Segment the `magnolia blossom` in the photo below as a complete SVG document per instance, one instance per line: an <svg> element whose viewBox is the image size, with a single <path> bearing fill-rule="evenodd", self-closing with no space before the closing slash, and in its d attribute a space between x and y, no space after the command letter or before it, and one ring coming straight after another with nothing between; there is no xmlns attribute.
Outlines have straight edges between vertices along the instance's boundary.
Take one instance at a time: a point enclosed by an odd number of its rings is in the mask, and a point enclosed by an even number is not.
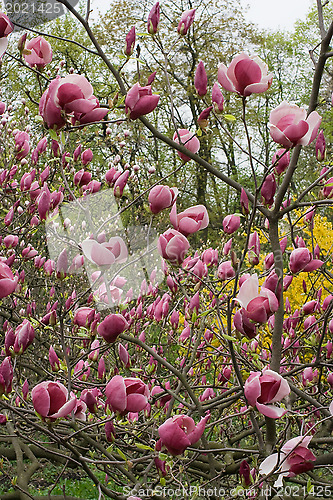
<svg viewBox="0 0 333 500"><path fill-rule="evenodd" d="M187 129L178 129L178 131L174 133L173 140L179 145L179 140L178 135L179 135L181 143L190 151L193 153L197 153L200 148L200 142L196 135L191 132ZM184 162L188 162L191 158L185 154L179 151L176 152Z"/></svg>
<svg viewBox="0 0 333 500"><path fill-rule="evenodd" d="M146 384L140 378L124 378L116 374L106 386L105 392L107 399L107 403L113 412L118 412L123 415L129 412L138 412L144 409L148 402L150 396L150 392Z"/></svg>
<svg viewBox="0 0 333 500"><path fill-rule="evenodd" d="M219 66L218 73L218 82L228 91L235 92L245 97L250 95L253 93L262 93L268 90L272 83L273 75L268 73L268 66L257 56L250 57L246 53L242 53L234 57L228 69L222 62Z"/></svg>
<svg viewBox="0 0 333 500"><path fill-rule="evenodd" d="M13 24L8 17L8 16L1 12L0 13L0 59L6 50L8 45L8 41L7 36L14 30L14 26Z"/></svg>
<svg viewBox="0 0 333 500"><path fill-rule="evenodd" d="M58 76L52 81L47 89L43 94L40 100L39 107L39 112L48 128L59 130L66 125L66 117L70 119L74 125L76 121L82 124L99 121L108 113L108 108L100 108L99 101L93 94L93 87L83 75L71 74L62 78Z"/></svg>
<svg viewBox="0 0 333 500"><path fill-rule="evenodd" d="M153 214L158 214L163 210L172 206L176 199L178 194L178 189L175 187L170 188L170 187L163 185L155 185L151 190L149 194L148 200L150 209Z"/></svg>
<svg viewBox="0 0 333 500"><path fill-rule="evenodd" d="M5 262L0 262L0 299L1 299L9 295L15 291L17 285L18 279L16 276L14 279L14 276L9 266L4 263Z"/></svg>
<svg viewBox="0 0 333 500"><path fill-rule="evenodd" d="M206 423L209 418L209 414L200 421L196 426L194 421L191 417L184 415L177 415L168 419L157 429L162 443L167 449L172 456L181 455L187 447L196 443L201 437L204 431Z"/></svg>
<svg viewBox="0 0 333 500"><path fill-rule="evenodd" d="M147 23L147 30L149 34L153 35L157 33L160 20L160 11L159 2L157 2L152 8L148 16Z"/></svg>
<svg viewBox="0 0 333 500"><path fill-rule="evenodd" d="M100 243L94 240L90 239L85 240L81 243L81 247L84 254L87 259L94 264L98 265L102 268L109 268L112 264L117 263L123 263L127 260L128 254L127 246L120 236L113 237L107 242Z"/></svg>
<svg viewBox="0 0 333 500"><path fill-rule="evenodd" d="M45 381L34 387L31 392L32 402L36 412L41 416L43 420L47 419L54 420L68 415L75 409L77 401L75 395L68 399L68 391L64 385L57 381L56 382L50 381Z"/></svg>
<svg viewBox="0 0 333 500"><path fill-rule="evenodd" d="M123 316L119 314L110 314L101 322L97 328L98 334L102 336L106 342L110 343L114 343L119 335L130 326Z"/></svg>
<svg viewBox="0 0 333 500"><path fill-rule="evenodd" d="M253 274L243 282L236 298L237 302L241 305L248 319L255 323L261 324L266 323L269 317L278 310L279 302L274 292L262 286L260 292L258 291L259 287L258 278L257 274Z"/></svg>
<svg viewBox="0 0 333 500"><path fill-rule="evenodd" d="M305 146L311 143L317 135L322 119L316 111L312 111L308 117L305 109L301 108L294 104L283 101L281 104L271 111L269 121L270 134L274 141L287 148L297 145L301 145Z"/></svg>
<svg viewBox="0 0 333 500"><path fill-rule="evenodd" d="M161 256L172 263L180 265L184 261L185 255L189 249L190 245L186 237L178 231L174 229L169 229L161 235L159 237L157 245L157 249Z"/></svg>
<svg viewBox="0 0 333 500"><path fill-rule="evenodd" d="M152 93L151 86L149 85L142 87L137 82L128 92L125 99L125 110L126 114L130 119L134 120L143 115L149 114L151 112L156 108L159 101L160 96Z"/></svg>
<svg viewBox="0 0 333 500"><path fill-rule="evenodd" d="M317 269L323 265L323 261L317 259L313 259L312 255L308 249L303 247L300 247L293 250L290 256L289 265L290 270L294 274L303 271L308 272L313 271Z"/></svg>
<svg viewBox="0 0 333 500"><path fill-rule="evenodd" d="M314 454L308 449L312 436L298 436L286 442L282 447L279 454L277 453L268 456L261 464L258 473L268 475L275 469L279 475L274 484L275 487L283 487L283 477L293 477L296 475L313 469L316 458Z"/></svg>
<svg viewBox="0 0 333 500"><path fill-rule="evenodd" d="M199 230L207 227L209 223L209 218L207 210L205 206L201 205L193 206L178 214L177 213L176 203L175 202L170 213L170 220L175 229L180 232L186 236L195 232Z"/></svg>
<svg viewBox="0 0 333 500"><path fill-rule="evenodd" d="M37 36L26 43L23 51L25 62L31 67L35 67L39 70L43 69L46 65L52 61L52 49L50 44L41 36Z"/></svg>
<svg viewBox="0 0 333 500"><path fill-rule="evenodd" d="M270 418L276 419L281 417L287 413L287 410L277 407L272 404L279 401L285 397L290 393L290 388L286 380L277 373L271 370L267 370L262 373L260 372L252 372L246 381L244 387L244 394L250 405L256 407L260 413Z"/></svg>

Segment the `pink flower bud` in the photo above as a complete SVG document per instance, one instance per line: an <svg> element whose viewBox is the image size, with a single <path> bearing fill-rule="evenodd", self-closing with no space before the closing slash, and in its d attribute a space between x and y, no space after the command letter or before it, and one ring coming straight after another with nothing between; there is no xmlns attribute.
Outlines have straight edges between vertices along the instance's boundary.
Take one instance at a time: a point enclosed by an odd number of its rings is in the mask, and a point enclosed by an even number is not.
<svg viewBox="0 0 333 500"><path fill-rule="evenodd" d="M199 151L200 147L200 142L196 135L190 132L189 130L185 129L178 129L178 133L176 132L175 133L173 137L174 142L179 143L178 135L179 134L181 142L181 144L185 146L185 148L192 152L192 153L196 153ZM185 162L191 161L190 160L190 158L185 154L178 151L177 152L178 156Z"/></svg>
<svg viewBox="0 0 333 500"><path fill-rule="evenodd" d="M316 158L318 162L324 161L326 157L326 143L324 135L323 130L320 130L320 131L317 138L315 146Z"/></svg>
<svg viewBox="0 0 333 500"><path fill-rule="evenodd" d="M89 148L82 152L81 157L81 161L84 166L85 166L92 161L93 157L93 154L91 149Z"/></svg>
<svg viewBox="0 0 333 500"><path fill-rule="evenodd" d="M167 186L161 185L157 185L152 188L149 194L148 200L150 209L153 214L158 214L163 210L172 206L176 199L178 194L178 188L170 188Z"/></svg>
<svg viewBox="0 0 333 500"><path fill-rule="evenodd" d="M228 234L232 234L236 231L237 231L240 226L240 217L237 215L227 215L223 220L223 228L224 232Z"/></svg>
<svg viewBox="0 0 333 500"><path fill-rule="evenodd" d="M135 30L135 26L133 26L127 34L126 36L125 45L125 53L129 58L133 53L135 44L136 36Z"/></svg>
<svg viewBox="0 0 333 500"><path fill-rule="evenodd" d="M128 323L122 315L118 314L110 314L101 322L97 328L98 334L102 336L107 343L114 343L119 335L125 330L130 327Z"/></svg>
<svg viewBox="0 0 333 500"><path fill-rule="evenodd" d="M281 175L286 170L289 165L290 161L290 152L285 149L279 149L279 150L275 152L272 159L272 163L274 166L274 170L277 175Z"/></svg>
<svg viewBox="0 0 333 500"><path fill-rule="evenodd" d="M219 279L222 281L235 277L235 271L230 260L225 262L221 263L218 268L217 274Z"/></svg>
<svg viewBox="0 0 333 500"><path fill-rule="evenodd" d="M202 97L206 95L207 91L207 75L205 70L204 63L200 61L197 68L195 73L194 84L196 90L199 96Z"/></svg>
<svg viewBox="0 0 333 500"><path fill-rule="evenodd" d="M53 372L56 372L60 370L60 361L52 345L51 345L49 349L49 361Z"/></svg>
<svg viewBox="0 0 333 500"><path fill-rule="evenodd" d="M160 11L159 2L157 2L152 8L148 16L147 23L147 30L149 34L154 35L157 33L160 20Z"/></svg>
<svg viewBox="0 0 333 500"><path fill-rule="evenodd" d="M219 114L223 112L224 102L224 98L222 93L217 82L215 82L212 89L212 101L215 113Z"/></svg>
<svg viewBox="0 0 333 500"><path fill-rule="evenodd" d="M178 26L177 30L179 34L185 36L187 33L194 20L195 14L196 9L192 9L186 11L182 13Z"/></svg>
<svg viewBox="0 0 333 500"><path fill-rule="evenodd" d="M274 196L276 191L276 187L277 187L275 178L273 174L268 174L270 175L267 175L262 185L261 190L261 195L263 204L268 206L270 207L274 202Z"/></svg>

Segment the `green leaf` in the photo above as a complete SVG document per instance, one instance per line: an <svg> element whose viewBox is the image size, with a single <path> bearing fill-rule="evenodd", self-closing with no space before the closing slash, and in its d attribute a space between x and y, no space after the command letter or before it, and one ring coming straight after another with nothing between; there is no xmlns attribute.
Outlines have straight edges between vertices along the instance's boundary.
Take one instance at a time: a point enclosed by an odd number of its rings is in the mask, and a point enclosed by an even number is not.
<svg viewBox="0 0 333 500"><path fill-rule="evenodd" d="M116 451L121 457L124 461L127 461L127 459L124 453L118 448L116 448Z"/></svg>
<svg viewBox="0 0 333 500"><path fill-rule="evenodd" d="M312 492L313 488L311 481L311 478L309 478L307 482L307 493L310 494Z"/></svg>
<svg viewBox="0 0 333 500"><path fill-rule="evenodd" d="M60 136L60 140L63 146L64 144L65 146L66 140L66 139L65 135L63 131L62 130Z"/></svg>
<svg viewBox="0 0 333 500"><path fill-rule="evenodd" d="M224 114L224 119L228 122L232 122L236 121L237 118L234 116L230 114L226 114L225 116Z"/></svg>
<svg viewBox="0 0 333 500"><path fill-rule="evenodd" d="M163 461L165 461L169 458L168 455L164 454L166 453L160 452L159 453L159 459Z"/></svg>
<svg viewBox="0 0 333 500"><path fill-rule="evenodd" d="M226 334L221 335L226 339L232 342L236 341L235 340L235 338Z"/></svg>
<svg viewBox="0 0 333 500"><path fill-rule="evenodd" d="M41 122L42 124L43 120L43 119L41 115L36 115L34 118L34 120L37 122Z"/></svg>
<svg viewBox="0 0 333 500"><path fill-rule="evenodd" d="M58 141L59 139L57 134L55 130L51 129L48 130L48 131L50 135L50 136L53 140Z"/></svg>
<svg viewBox="0 0 333 500"><path fill-rule="evenodd" d="M145 445L141 443L135 442L135 446L140 449L145 450L154 451L154 449L147 445Z"/></svg>

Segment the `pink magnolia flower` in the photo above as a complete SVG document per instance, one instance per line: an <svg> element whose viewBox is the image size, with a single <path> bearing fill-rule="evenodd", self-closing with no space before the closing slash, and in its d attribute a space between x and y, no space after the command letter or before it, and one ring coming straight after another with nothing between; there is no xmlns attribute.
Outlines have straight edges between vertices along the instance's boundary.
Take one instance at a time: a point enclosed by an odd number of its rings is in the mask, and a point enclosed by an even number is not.
<svg viewBox="0 0 333 500"><path fill-rule="evenodd" d="M85 150L84 150L81 155L81 161L84 166L85 166L92 161L93 157L93 153L91 149L89 148Z"/></svg>
<svg viewBox="0 0 333 500"><path fill-rule="evenodd" d="M313 259L312 255L308 249L303 247L299 247L292 251L290 256L289 265L290 271L294 274L303 271L308 272L313 271L317 269L323 265L323 261L317 259Z"/></svg>
<svg viewBox="0 0 333 500"><path fill-rule="evenodd" d="M187 149L193 153L197 153L199 151L200 147L200 142L196 135L192 133L187 129L178 129L178 133L176 131L173 137L174 143L175 141L178 145L179 143L178 134L180 135L181 144L183 144ZM184 162L186 162L190 161L190 158L185 154L178 151L177 152L177 153Z"/></svg>
<svg viewBox="0 0 333 500"><path fill-rule="evenodd" d="M167 449L172 456L181 455L186 449L186 448L196 443L201 437L204 431L206 423L210 416L203 417L197 426L193 419L185 415L177 415L168 419L157 429L162 443Z"/></svg>
<svg viewBox="0 0 333 500"><path fill-rule="evenodd" d="M152 8L148 16L147 23L147 30L149 34L153 35L157 33L158 27L160 20L160 11L159 2L157 2Z"/></svg>
<svg viewBox="0 0 333 500"><path fill-rule="evenodd" d="M5 348L7 353L11 353L13 355L21 355L34 340L35 336L35 332L33 327L29 321L26 319L15 329L15 333L10 329L7 330L5 338Z"/></svg>
<svg viewBox="0 0 333 500"><path fill-rule="evenodd" d="M279 453L272 454L262 462L259 469L259 473L267 475L277 468L276 472L280 474L274 484L275 487L283 487L283 477L293 477L296 475L313 469L316 458L314 454L307 448L313 436L298 436L284 443Z"/></svg>
<svg viewBox="0 0 333 500"><path fill-rule="evenodd" d="M129 170L125 170L116 180L114 186L114 195L116 198L120 198L123 194L124 189L128 181L129 176L130 174Z"/></svg>
<svg viewBox="0 0 333 500"><path fill-rule="evenodd" d="M32 402L36 412L41 416L43 420L47 419L54 420L67 416L74 410L77 401L75 395L68 399L68 391L64 385L57 381L56 382L50 381L45 381L34 387L31 392Z"/></svg>
<svg viewBox="0 0 333 500"><path fill-rule="evenodd" d="M70 119L72 123L78 122L82 124L99 121L106 115L109 109L100 107L98 99L93 94L93 87L83 75L71 74L62 78L59 76L52 80L48 88L41 97L39 105L39 112L48 128L58 130L64 127L67 123L66 118Z"/></svg>
<svg viewBox="0 0 333 500"><path fill-rule="evenodd" d="M98 334L102 336L106 342L110 343L114 343L119 335L130 326L123 315L117 314L110 314L101 322L97 328Z"/></svg>
<svg viewBox="0 0 333 500"><path fill-rule="evenodd" d="M166 260L170 261L172 264L176 264L180 265L184 261L185 255L189 249L190 245L186 237L175 229L169 229L161 235L158 240L157 247L158 251L162 257Z"/></svg>
<svg viewBox="0 0 333 500"><path fill-rule="evenodd" d="M74 184L81 187L87 185L91 180L92 175L90 172L86 171L83 169L80 170L74 174Z"/></svg>
<svg viewBox="0 0 333 500"><path fill-rule="evenodd" d="M235 92L244 97L251 95L253 93L262 93L268 90L272 83L273 75L268 73L268 66L257 56L250 57L246 53L242 53L234 57L228 69L222 62L219 66L218 73L218 82L228 91Z"/></svg>
<svg viewBox="0 0 333 500"><path fill-rule="evenodd" d="M7 36L14 30L14 26L13 24L8 17L8 16L1 12L0 13L0 59L6 50L8 45L8 41Z"/></svg>
<svg viewBox="0 0 333 500"><path fill-rule="evenodd" d="M43 69L44 67L52 61L52 57L53 55L51 45L41 36L37 36L26 43L23 51L25 62L31 67L35 67L39 70Z"/></svg>
<svg viewBox="0 0 333 500"><path fill-rule="evenodd" d="M18 279L16 276L14 279L14 276L10 268L5 263L0 261L0 299L1 299L9 295L15 291L17 285Z"/></svg>
<svg viewBox="0 0 333 500"><path fill-rule="evenodd" d="M91 325L95 319L96 314L95 309L87 307L80 307L82 308L78 308L75 312L73 321L75 325L82 327L90 328Z"/></svg>
<svg viewBox="0 0 333 500"><path fill-rule="evenodd" d="M150 396L150 392L146 384L140 378L124 378L119 375L115 375L107 385L105 391L108 404L112 411L119 412L122 416L129 412L138 412L142 410L146 407Z"/></svg>
<svg viewBox="0 0 333 500"><path fill-rule="evenodd" d="M178 189L175 187L171 188L167 186L163 185L155 185L151 190L149 194L148 200L150 209L153 214L158 214L163 210L172 206L176 199L178 194Z"/></svg>
<svg viewBox="0 0 333 500"><path fill-rule="evenodd" d="M287 148L297 145L301 145L305 146L311 143L317 135L320 124L322 119L316 111L312 111L308 117L304 108L300 108L296 105L283 101L281 104L271 111L269 122L270 134L274 141Z"/></svg>
<svg viewBox="0 0 333 500"><path fill-rule="evenodd" d="M217 273L218 278L222 281L235 277L235 271L232 265L232 261L225 261L219 265Z"/></svg>
<svg viewBox="0 0 333 500"><path fill-rule="evenodd" d="M156 108L159 101L160 96L152 93L151 86L149 85L142 87L137 82L128 92L125 99L125 113L130 119L134 120L143 115L149 114L151 112Z"/></svg>
<svg viewBox="0 0 333 500"><path fill-rule="evenodd" d="M171 209L170 216L170 220L175 229L180 232L186 236L195 232L199 230L207 227L209 223L209 218L207 210L205 206L201 205L193 206L178 214L177 213L176 202Z"/></svg>
<svg viewBox="0 0 333 500"><path fill-rule="evenodd" d="M246 381L244 387L244 394L249 404L256 407L260 413L270 418L276 419L281 417L288 412L271 404L280 401L290 393L290 388L287 381L277 373L271 370L267 370L262 373L260 372L252 372Z"/></svg>
<svg viewBox="0 0 333 500"><path fill-rule="evenodd" d="M232 215L227 215L223 220L223 229L227 234L231 234L238 230L240 226L240 218L238 215L230 214Z"/></svg>
<svg viewBox="0 0 333 500"><path fill-rule="evenodd" d="M94 264L98 265L102 268L109 268L112 264L117 263L122 263L126 261L128 256L128 252L127 247L125 243L121 237L116 236L110 238L109 242L98 243L97 241L90 239L85 240L81 243L81 247L84 254L87 259Z"/></svg>
<svg viewBox="0 0 333 500"><path fill-rule="evenodd" d="M190 27L193 23L195 15L196 9L191 9L182 13L178 26L177 30L180 35L186 35Z"/></svg>
<svg viewBox="0 0 333 500"><path fill-rule="evenodd" d="M247 318L253 322L261 324L266 323L269 317L278 310L279 302L274 292L262 286L259 295L258 288L259 290L258 278L257 274L253 274L243 282L236 298L237 301L245 311Z"/></svg>

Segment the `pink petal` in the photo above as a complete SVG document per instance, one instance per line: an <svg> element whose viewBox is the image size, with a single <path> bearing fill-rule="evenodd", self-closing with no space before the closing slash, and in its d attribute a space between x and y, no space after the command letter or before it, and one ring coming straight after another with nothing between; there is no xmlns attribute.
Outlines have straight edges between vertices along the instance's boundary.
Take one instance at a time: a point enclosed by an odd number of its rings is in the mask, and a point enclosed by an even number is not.
<svg viewBox="0 0 333 500"><path fill-rule="evenodd" d="M279 455L276 453L269 456L260 464L259 471L260 474L268 475L269 474L274 470L278 463L278 459Z"/></svg>
<svg viewBox="0 0 333 500"><path fill-rule="evenodd" d="M234 86L227 76L227 68L222 62L219 66L218 71L218 81L222 86L225 90L232 92L236 92L236 90Z"/></svg>
<svg viewBox="0 0 333 500"><path fill-rule="evenodd" d="M50 418L60 418L64 417L68 415L75 409L77 402L77 400L75 396L74 398L73 398L65 403L56 413L49 415Z"/></svg>
<svg viewBox="0 0 333 500"><path fill-rule="evenodd" d="M275 406L273 405L267 405L261 404L257 402L256 406L259 412L265 416L274 419L280 418L288 412L289 411Z"/></svg>
<svg viewBox="0 0 333 500"><path fill-rule="evenodd" d="M303 272L304 271L308 272L313 271L321 267L324 263L324 262L318 259L313 259L303 268Z"/></svg>
<svg viewBox="0 0 333 500"><path fill-rule="evenodd" d="M285 147L285 148L289 148L293 145L292 143L285 135L281 130L274 125L270 123L269 125L270 133L271 136L274 141L279 144Z"/></svg>
<svg viewBox="0 0 333 500"><path fill-rule="evenodd" d="M128 394L127 396L126 411L133 412L138 412L144 409L147 405L147 397L141 394L134 393L132 394Z"/></svg>
<svg viewBox="0 0 333 500"><path fill-rule="evenodd" d="M42 417L46 417L48 415L50 407L50 397L46 387L47 387L47 383L46 382L39 384L32 389L31 397L32 395L32 401L35 409L37 413L39 413Z"/></svg>

